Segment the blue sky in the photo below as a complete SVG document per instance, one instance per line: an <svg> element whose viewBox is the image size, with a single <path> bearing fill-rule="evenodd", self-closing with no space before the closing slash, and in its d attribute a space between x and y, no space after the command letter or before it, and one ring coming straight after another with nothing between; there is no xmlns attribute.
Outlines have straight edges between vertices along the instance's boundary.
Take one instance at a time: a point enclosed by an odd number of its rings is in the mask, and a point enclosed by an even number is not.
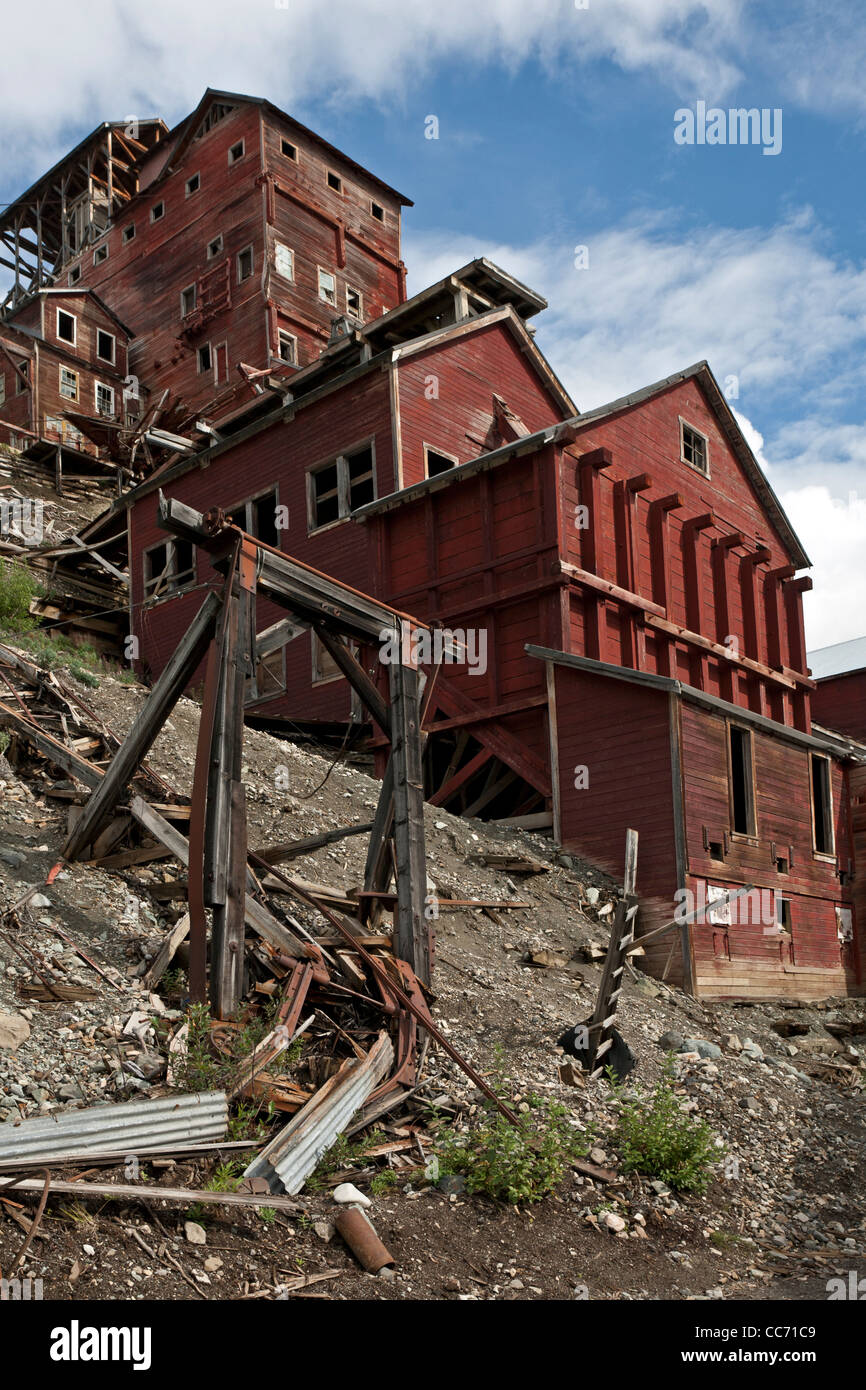
<svg viewBox="0 0 866 1390"><path fill-rule="evenodd" d="M159 113L171 123L187 113L207 85L268 96L415 200L404 221L404 251L413 291L477 254L487 255L546 295L552 307L536 320L539 341L581 408L590 408L706 357L721 382L734 377L729 398L814 562L815 593L807 598L807 634L811 647L842 640L866 631L866 199L862 190L866 128L866 15L857 1L682 0L501 0L330 0L326 7L313 0L188 0L147 6L96 0L70 19L60 0L43 0L39 28L65 36L61 45L43 45L39 85L23 62L5 76L0 102L3 143L0 200L7 201L102 119ZM759 145L679 145L674 141L675 112L703 101L709 107L781 108L782 151L766 156ZM23 12L4 21L9 51L32 46L31 16ZM438 117L439 139L425 139L425 117ZM575 268L575 246L587 247L588 267Z"/></svg>

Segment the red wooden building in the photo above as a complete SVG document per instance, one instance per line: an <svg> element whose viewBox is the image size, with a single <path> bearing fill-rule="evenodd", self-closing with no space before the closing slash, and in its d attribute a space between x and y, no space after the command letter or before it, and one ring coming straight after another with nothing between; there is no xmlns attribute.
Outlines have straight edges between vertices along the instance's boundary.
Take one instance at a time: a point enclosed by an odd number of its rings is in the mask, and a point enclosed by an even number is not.
<svg viewBox="0 0 866 1390"><path fill-rule="evenodd" d="M129 408L140 408L125 396L131 333L95 292L83 289L43 288L21 298L0 324L0 439L35 459L51 459L58 468L91 469L102 454L99 440L108 431L121 431L129 424Z"/></svg>
<svg viewBox="0 0 866 1390"><path fill-rule="evenodd" d="M802 608L807 557L705 362L602 408L580 415L535 343L528 321L546 305L542 298L487 260L477 259L406 301L399 241L401 197L267 103L210 91L193 115L139 157L137 189L94 247L73 266L136 331L132 368L157 400L166 388L191 408L188 445L127 494L93 529L93 538L129 531L130 625L140 642L139 669L157 674L215 578L207 560L157 526L158 489L202 512L216 506L263 540L432 624L443 637L431 658L436 676L428 711L427 796L452 810L552 827L558 841L620 874L627 827L640 831L639 885L644 930L733 886L754 885L746 912L712 913L649 951L650 970L707 997L824 996L863 989L866 851L859 810L866 751L853 728L813 727ZM306 631L263 642L248 695L251 715L326 725L352 716L347 684ZM283 615L261 602L256 625L261 633ZM297 340L287 358L281 333Z"/></svg>

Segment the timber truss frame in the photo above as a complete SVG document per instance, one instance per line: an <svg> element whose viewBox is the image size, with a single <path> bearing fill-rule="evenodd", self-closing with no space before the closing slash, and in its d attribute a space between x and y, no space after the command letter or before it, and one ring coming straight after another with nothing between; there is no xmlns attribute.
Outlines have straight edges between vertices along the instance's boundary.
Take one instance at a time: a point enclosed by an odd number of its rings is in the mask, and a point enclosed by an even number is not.
<svg viewBox="0 0 866 1390"><path fill-rule="evenodd" d="M371 831L358 918L361 927L373 920L383 900L394 900L394 953L425 986L431 983L432 931L425 912L426 864L423 812L422 677L401 637L407 622L417 629L424 625L276 550L228 523L219 510L204 515L160 493L159 514L163 528L205 550L225 580L221 591L211 589L71 831L64 849L65 859L79 859L104 828L205 655L207 668L195 766L188 841L169 825L145 823L187 863L190 928L190 995L202 1002L207 988L207 909L211 909L210 998L213 1014L226 1019L238 1009L243 991L244 933L247 924L274 947L297 959L310 959L310 946L275 918L264 905L252 864L261 869L264 864L248 854L243 768L244 684L274 640L271 628L256 641L255 596L260 592L287 610L287 639L312 628L389 742L390 752ZM376 653L378 679L373 679L350 647L352 642ZM131 809L137 820L148 810L138 797ZM401 661L382 662L382 653L400 653ZM394 894L389 892L392 872L397 880Z"/></svg>
<svg viewBox="0 0 866 1390"><path fill-rule="evenodd" d="M0 264L14 273L14 283L0 306L0 316L15 309L22 300L47 285L54 284L61 269L103 235L111 221L121 214L139 191L139 166L141 160L168 131L160 118L102 123L66 157L23 194L0 216Z"/></svg>

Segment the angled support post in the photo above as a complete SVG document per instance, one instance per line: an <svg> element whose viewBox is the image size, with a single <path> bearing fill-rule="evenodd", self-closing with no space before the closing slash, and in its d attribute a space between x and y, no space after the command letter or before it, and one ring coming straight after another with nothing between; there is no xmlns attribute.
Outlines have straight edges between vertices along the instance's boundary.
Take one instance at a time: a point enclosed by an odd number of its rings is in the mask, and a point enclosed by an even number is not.
<svg viewBox="0 0 866 1390"><path fill-rule="evenodd" d="M85 847L91 844L110 817L141 762L146 756L200 662L210 641L222 602L218 594L212 591L206 597L198 613L152 689L127 736L116 753L104 777L89 799L63 850L64 857L69 860L77 858Z"/></svg>

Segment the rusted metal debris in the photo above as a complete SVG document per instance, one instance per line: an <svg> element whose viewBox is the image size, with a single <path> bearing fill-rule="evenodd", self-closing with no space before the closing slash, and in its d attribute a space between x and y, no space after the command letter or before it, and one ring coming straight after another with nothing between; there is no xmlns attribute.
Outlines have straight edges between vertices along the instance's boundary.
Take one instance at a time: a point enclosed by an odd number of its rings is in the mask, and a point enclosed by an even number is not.
<svg viewBox="0 0 866 1390"><path fill-rule="evenodd" d="M156 982L187 935L191 1000L211 1003L213 1050L255 1012L261 997L280 1000L275 1024L225 1087L227 1099L265 1099L291 1117L246 1171L250 1183L265 1178L271 1191L296 1193L338 1134L372 1123L416 1091L428 1041L435 1040L514 1125L520 1121L436 1027L428 1008L434 941L425 906L427 888L421 777L423 682L416 667L383 665L379 652L402 649L397 636L407 617L257 541L214 513L204 517L176 501L160 500L164 528L201 546L224 577L211 591L121 743L73 692L0 647L0 667L15 699L0 702L0 719L51 793L75 802L64 857L135 870L137 864L171 856L187 868L187 879L172 887L171 899L186 893L187 906L147 973L148 984ZM325 844L348 833L370 835L364 883L354 897L299 879L276 865L307 845L248 848L242 768L244 687L256 660L256 598L261 593L287 610L286 633L313 627L391 746L373 823L316 837ZM204 657L207 671L191 800L179 794L147 767L146 755ZM279 1074L278 1060L301 1030L308 1031L310 1090ZM286 893L322 917L328 936L316 934L285 910ZM88 1143L104 1151L115 1148L97 1122ZM394 912L393 934L376 928L384 905ZM107 1120L131 1107L107 1107ZM175 1067L181 1037L171 1041Z"/></svg>

